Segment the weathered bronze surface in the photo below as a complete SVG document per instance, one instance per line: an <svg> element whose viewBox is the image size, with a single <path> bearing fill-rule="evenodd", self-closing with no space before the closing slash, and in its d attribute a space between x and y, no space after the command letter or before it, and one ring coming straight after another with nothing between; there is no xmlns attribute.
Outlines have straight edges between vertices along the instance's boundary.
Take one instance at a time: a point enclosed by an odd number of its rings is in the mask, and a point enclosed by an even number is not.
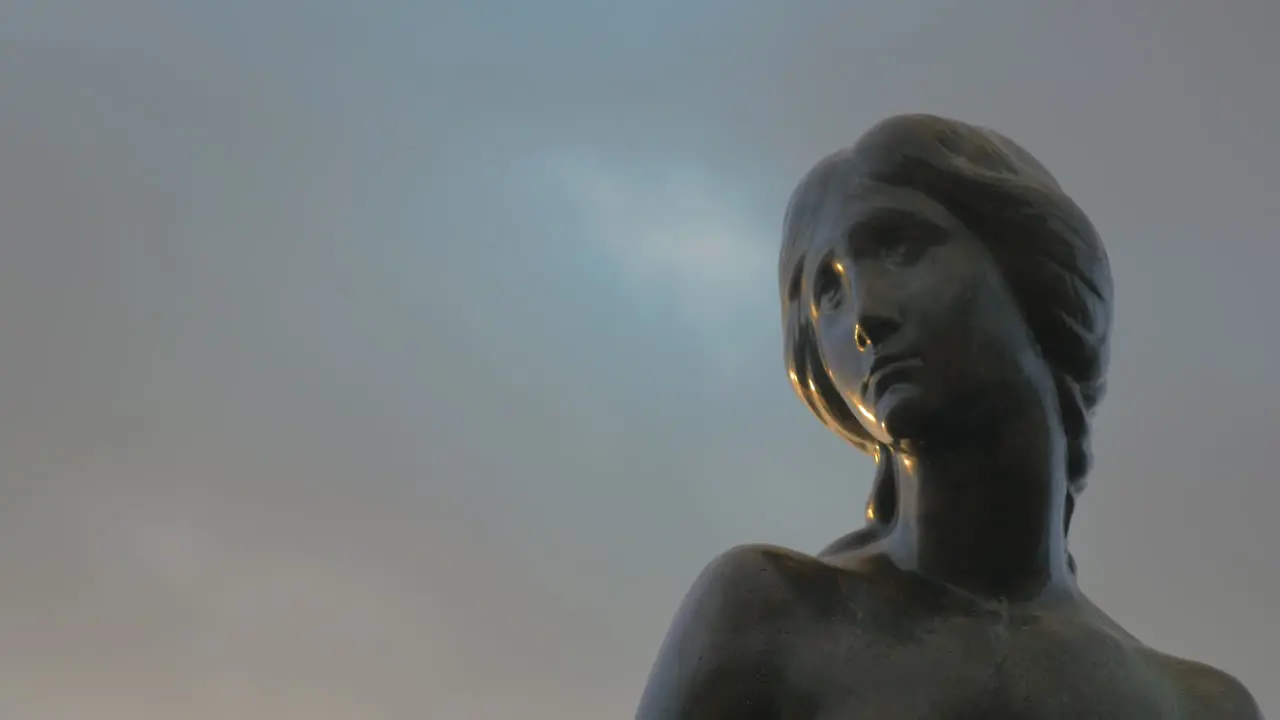
<svg viewBox="0 0 1280 720"><path fill-rule="evenodd" d="M1067 543L1070 520L1090 466L1089 419L1104 394L1113 286L1106 252L1091 222L1031 154L997 132L930 115L890 117L867 132L855 145L824 158L802 179L787 208L779 274L787 365L795 390L822 422L876 459L876 477L865 525L813 556L774 546L739 546L714 559L689 591L662 646L637 713L640 720L859 719L1260 719L1249 691L1225 672L1153 650L1127 633L1081 593Z"/></svg>

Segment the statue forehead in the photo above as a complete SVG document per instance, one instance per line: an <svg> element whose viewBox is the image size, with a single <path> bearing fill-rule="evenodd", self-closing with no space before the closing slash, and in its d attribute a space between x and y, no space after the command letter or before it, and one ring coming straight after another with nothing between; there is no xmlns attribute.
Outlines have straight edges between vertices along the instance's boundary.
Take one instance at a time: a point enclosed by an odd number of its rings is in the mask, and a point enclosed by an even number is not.
<svg viewBox="0 0 1280 720"><path fill-rule="evenodd" d="M945 205L921 189L909 186L890 184L869 179L860 175L851 175L842 183L835 183L823 188L821 193L812 199L813 208L808 230L811 236L815 230L851 222L861 215L883 209L897 210L921 215L936 221L942 221L950 218L950 212ZM810 242L818 238L808 237Z"/></svg>
<svg viewBox="0 0 1280 720"><path fill-rule="evenodd" d="M831 232L853 223L860 215L882 209L903 211L920 215L939 224L949 224L953 219L949 209L919 188L882 182L874 179L860 169L855 162L837 162L825 167L820 164L796 188L787 217L784 246L779 268L784 280L795 271L795 265L832 240Z"/></svg>
<svg viewBox="0 0 1280 720"><path fill-rule="evenodd" d="M1061 192L1055 179L1029 152L1003 135L989 129L930 115L903 115L887 119L872 127L854 144L825 156L808 171L791 195L786 216L783 247L779 260L779 280L784 293L798 264L806 257L817 232L851 207L851 198L868 197L887 188L911 191L925 197L911 201L923 207L930 194L901 181L886 184L886 179L915 177L908 167L925 167L950 176L952 194L991 184L1033 186L1054 196ZM943 213L951 214L953 209L934 201Z"/></svg>

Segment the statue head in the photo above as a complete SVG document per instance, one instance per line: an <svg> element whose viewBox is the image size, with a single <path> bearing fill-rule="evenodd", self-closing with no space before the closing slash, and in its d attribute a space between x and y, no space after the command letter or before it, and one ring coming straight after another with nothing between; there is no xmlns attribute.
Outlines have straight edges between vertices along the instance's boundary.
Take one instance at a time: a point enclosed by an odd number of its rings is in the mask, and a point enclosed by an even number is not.
<svg viewBox="0 0 1280 720"><path fill-rule="evenodd" d="M867 513L872 526L888 526L896 511L896 494L885 456L922 437L954 435L962 426L997 426L1011 399L1030 397L1038 387L1061 423L1067 484L1066 527L1090 466L1089 429L1091 414L1104 395L1113 289L1107 255L1091 222L1038 161L1011 140L990 130L930 115L901 115L879 122L852 146L829 155L810 170L794 192L787 208L780 268L786 360L795 391L828 428L877 458L879 469Z"/></svg>

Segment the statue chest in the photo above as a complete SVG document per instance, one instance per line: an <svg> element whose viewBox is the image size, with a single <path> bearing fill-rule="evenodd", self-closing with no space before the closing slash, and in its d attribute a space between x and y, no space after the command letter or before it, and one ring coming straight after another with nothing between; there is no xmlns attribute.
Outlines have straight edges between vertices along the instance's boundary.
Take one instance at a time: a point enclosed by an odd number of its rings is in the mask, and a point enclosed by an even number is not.
<svg viewBox="0 0 1280 720"><path fill-rule="evenodd" d="M833 628L824 641L813 642L807 655L788 653L795 661L791 678L808 678L804 694L816 720L1000 720L1081 720L1161 720L1179 718L1169 684L1149 662L1139 647L1092 628L1036 619L995 624L973 619L928 623L910 630L889 626L889 632L855 625Z"/></svg>

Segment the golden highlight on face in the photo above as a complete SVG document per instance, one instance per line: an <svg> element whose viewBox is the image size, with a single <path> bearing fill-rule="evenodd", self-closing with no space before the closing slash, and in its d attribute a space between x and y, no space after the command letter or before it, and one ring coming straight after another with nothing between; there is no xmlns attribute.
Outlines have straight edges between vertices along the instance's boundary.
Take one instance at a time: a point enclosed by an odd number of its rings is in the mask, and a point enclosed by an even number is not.
<svg viewBox="0 0 1280 720"><path fill-rule="evenodd" d="M1105 250L1090 222L1036 159L999 133L934 116L908 115L891 118L870 129L856 144L823 158L805 176L788 202L779 269L787 368L794 390L824 424L867 453L875 453L886 438L879 413L833 378L832 343L822 341L820 304L825 288L816 295L817 269L827 262L827 276L839 278L850 293L867 292L867 283L852 283L850 258L826 256L832 245L848 227L841 217L857 210L857 198L876 194L878 188L893 188L924 200L905 202L907 214L926 218L939 209L988 253L1054 380L1063 421L1071 442L1067 465L1074 493L1082 489L1089 462L1088 418L1104 394L1111 311L1111 278ZM846 329L850 337L867 332L855 322Z"/></svg>

